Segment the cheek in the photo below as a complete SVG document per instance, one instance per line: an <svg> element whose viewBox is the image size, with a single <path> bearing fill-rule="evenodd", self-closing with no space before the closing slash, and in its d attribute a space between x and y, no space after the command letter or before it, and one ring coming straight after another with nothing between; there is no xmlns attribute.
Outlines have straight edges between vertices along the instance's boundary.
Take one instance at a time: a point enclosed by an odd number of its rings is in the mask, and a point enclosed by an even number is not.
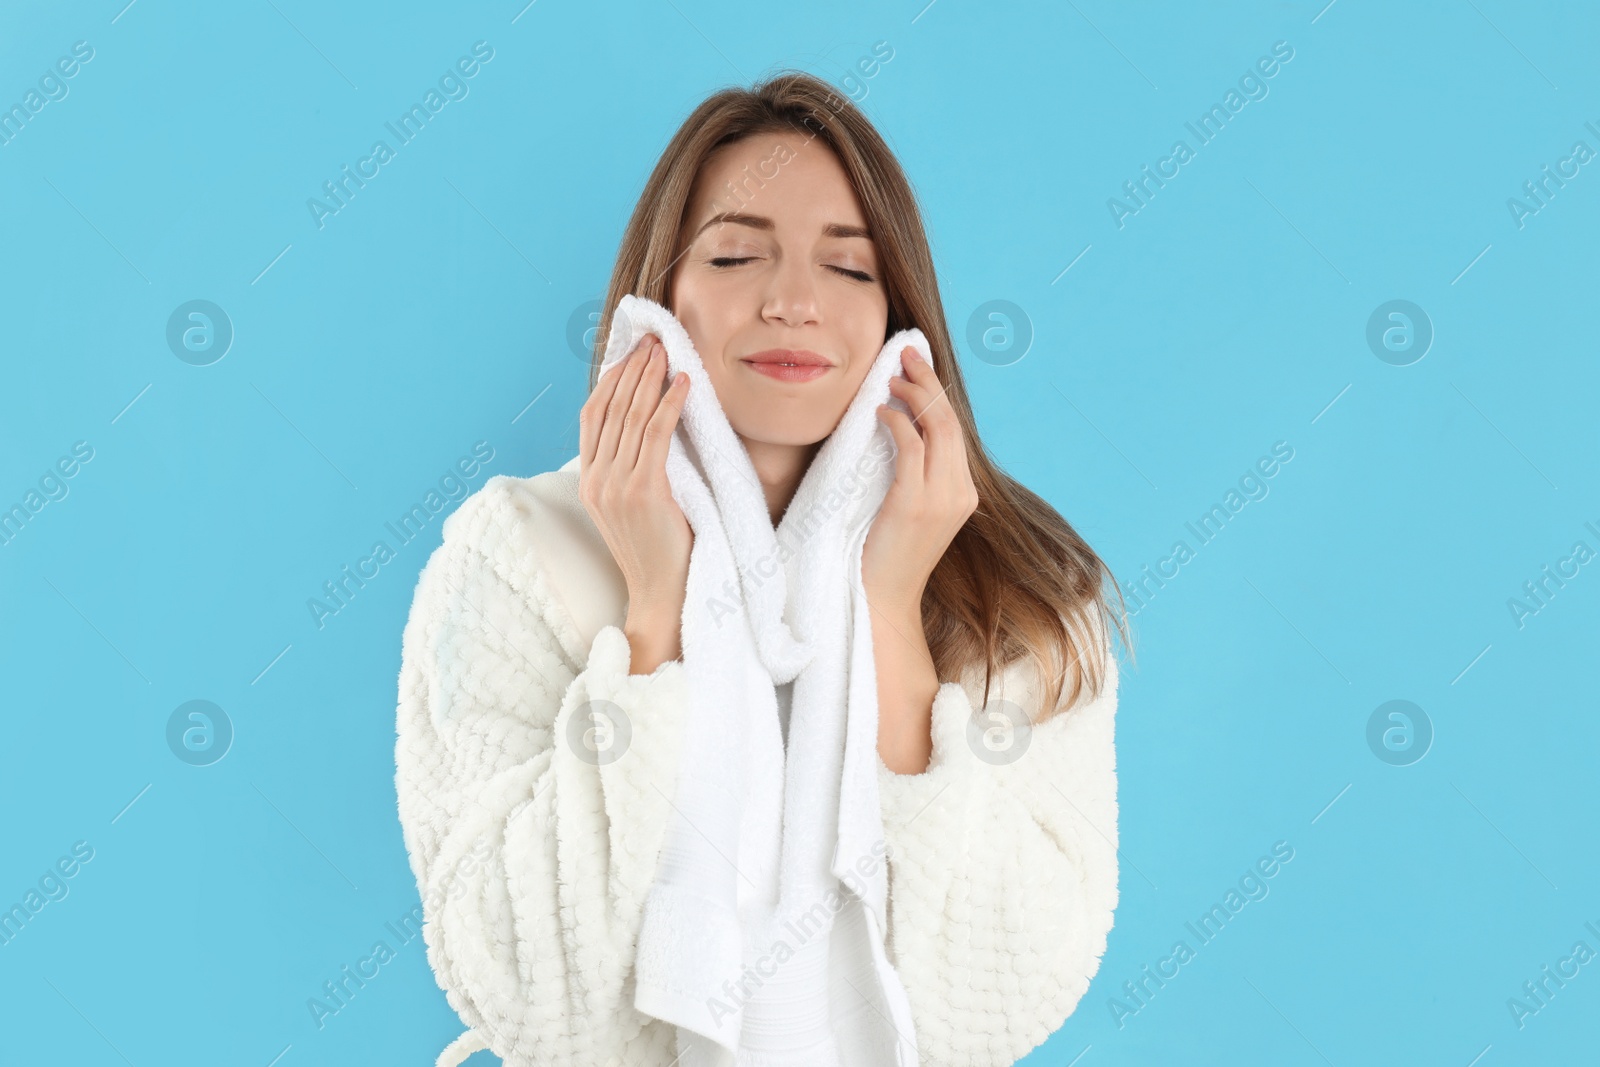
<svg viewBox="0 0 1600 1067"><path fill-rule="evenodd" d="M730 311L737 304L719 298L721 293L705 291L704 286L695 281L686 285L673 310L694 345L710 384L725 405L728 401L724 384L732 372L725 367L728 346L737 333Z"/></svg>
<svg viewBox="0 0 1600 1067"><path fill-rule="evenodd" d="M720 352L722 344L733 332L741 317L748 314L748 304L731 278L690 274L685 275L674 287L672 311L689 333L702 357Z"/></svg>
<svg viewBox="0 0 1600 1067"><path fill-rule="evenodd" d="M835 319L846 343L857 359L869 364L879 354L886 339L887 321L887 299L880 293L867 291L853 294L839 305L835 313Z"/></svg>
<svg viewBox="0 0 1600 1067"><path fill-rule="evenodd" d="M872 363L878 356L878 352L882 352L884 346L880 345L871 350L863 350L855 365L850 367L850 372L843 385L846 404L861 390L861 382L867 381L867 371L872 370Z"/></svg>
<svg viewBox="0 0 1600 1067"><path fill-rule="evenodd" d="M706 378L717 401L731 422L742 418L742 409L736 396L730 392L730 384L727 380L728 374L720 360L705 359L703 363Z"/></svg>
<svg viewBox="0 0 1600 1067"><path fill-rule="evenodd" d="M871 307L858 308L847 322L841 322L841 339L851 353L851 366L840 384L846 402L856 395L884 346L884 331L887 319L887 311L878 311Z"/></svg>
<svg viewBox="0 0 1600 1067"><path fill-rule="evenodd" d="M708 321L707 312L717 306L717 302L707 294L699 279L687 278L674 285L673 303L670 309L694 341L697 349L704 357L707 345L715 331L712 323Z"/></svg>

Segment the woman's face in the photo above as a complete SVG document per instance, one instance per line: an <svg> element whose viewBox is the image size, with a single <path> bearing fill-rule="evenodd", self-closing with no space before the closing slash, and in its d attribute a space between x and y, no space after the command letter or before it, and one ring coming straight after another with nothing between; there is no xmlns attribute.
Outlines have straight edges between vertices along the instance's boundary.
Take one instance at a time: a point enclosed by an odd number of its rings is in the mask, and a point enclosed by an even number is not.
<svg viewBox="0 0 1600 1067"><path fill-rule="evenodd" d="M752 135L716 150L696 178L678 248L688 247L675 264L670 286L669 306L691 337L730 425L748 444L813 445L833 432L886 340L888 308L875 251L860 205L836 155L821 143L787 132ZM756 369L762 359L821 362L822 367Z"/></svg>

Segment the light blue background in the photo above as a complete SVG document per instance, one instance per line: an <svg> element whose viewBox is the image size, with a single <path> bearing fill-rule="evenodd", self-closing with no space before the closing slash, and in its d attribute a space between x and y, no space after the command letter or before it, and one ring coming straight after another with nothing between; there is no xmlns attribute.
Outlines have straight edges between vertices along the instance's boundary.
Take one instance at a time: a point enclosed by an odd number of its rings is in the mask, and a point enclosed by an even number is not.
<svg viewBox="0 0 1600 1067"><path fill-rule="evenodd" d="M1103 965L1073 1018L1025 1063L1090 1067L1157 1063L1502 1065L1572 1062L1600 1038L1600 962L1591 962L1519 1030L1506 1003L1600 925L1595 700L1600 565L1588 564L1519 628L1506 603L1581 540L1600 550L1595 327L1600 163L1590 163L1519 229L1506 202L1600 124L1594 6L1486 1L994 6L955 0L755 8L745 3L330 5L284 0L228 5L110 2L7 6L0 35L0 104L13 104L79 39L95 56L0 153L4 420L0 427L0 507L16 503L79 440L95 455L0 553L5 731L0 906L17 901L78 840L95 855L0 955L0 1059L73 1064L427 1064L460 1029L415 940L402 946L385 927L418 903L395 811L393 741L400 630L439 518L320 630L306 604L480 440L494 448L485 476L548 471L573 455L586 369L565 342L569 318L603 289L624 221L657 154L686 113L712 89L792 64L837 82L881 40L894 57L856 90L918 186L955 336L984 301L1012 300L1032 324L1032 349L1006 367L961 353L984 438L1005 468L1054 503L1129 584L1184 538L1196 552L1134 618L1138 665L1124 662L1118 722L1123 894ZM321 230L305 204L479 39L495 50L469 87ZM1109 1005L1122 992L1281 839L1296 851L1269 886L1120 1028ZM1279 41L1295 57L1120 230L1108 204ZM237 732L226 758L201 769L175 759L164 734L174 708L196 698L221 705ZM164 341L169 315L193 298L219 303L236 331L226 358L206 367L180 362ZM1379 360L1364 339L1369 314L1393 298L1420 304L1436 332L1426 357L1405 367ZM1391 767L1367 746L1368 716L1392 698L1419 704L1436 734L1421 762ZM1281 440L1295 453L1209 545L1185 530ZM382 938L398 957L319 1030L306 1002Z"/></svg>

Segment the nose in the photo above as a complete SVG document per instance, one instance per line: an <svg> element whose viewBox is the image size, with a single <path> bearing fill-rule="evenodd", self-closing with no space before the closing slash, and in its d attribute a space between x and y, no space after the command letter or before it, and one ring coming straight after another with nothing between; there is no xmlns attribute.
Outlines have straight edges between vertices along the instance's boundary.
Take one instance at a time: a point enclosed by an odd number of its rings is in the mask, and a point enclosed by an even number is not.
<svg viewBox="0 0 1600 1067"><path fill-rule="evenodd" d="M765 321L781 323L790 327L820 323L820 312L815 281L807 261L803 258L782 257L777 269L771 276L771 282L764 301L762 316Z"/></svg>

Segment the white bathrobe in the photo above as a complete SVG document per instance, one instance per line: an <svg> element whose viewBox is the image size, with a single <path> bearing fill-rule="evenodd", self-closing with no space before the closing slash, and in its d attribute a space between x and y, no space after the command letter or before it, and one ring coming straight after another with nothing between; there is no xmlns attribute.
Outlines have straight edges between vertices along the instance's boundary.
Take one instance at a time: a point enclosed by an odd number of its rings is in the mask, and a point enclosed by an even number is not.
<svg viewBox="0 0 1600 1067"><path fill-rule="evenodd" d="M494 477L444 523L443 540L420 576L403 638L397 714L396 789L404 840L422 898L427 956L449 1004L469 1028L439 1060L447 1064L485 1046L513 1067L668 1067L676 1056L674 1029L634 1009L632 965L641 912L668 825L687 701L682 660L665 662L650 675L629 675L625 582L577 495L578 460L532 478ZM889 876L887 949L909 998L922 1067L1008 1065L1042 1043L1073 1011L1099 967L1118 897L1117 814L1114 737L1118 665L1108 654L1103 692L1029 731L1026 751L1014 761L980 758L1005 729L1005 718L976 712L983 695L982 666L940 687L933 703L933 755L924 773L899 776L877 761ZM608 700L630 726L624 747L610 737L613 758L585 758L583 708ZM1030 669L1020 662L995 678L988 699L1010 701L1038 718Z"/></svg>

